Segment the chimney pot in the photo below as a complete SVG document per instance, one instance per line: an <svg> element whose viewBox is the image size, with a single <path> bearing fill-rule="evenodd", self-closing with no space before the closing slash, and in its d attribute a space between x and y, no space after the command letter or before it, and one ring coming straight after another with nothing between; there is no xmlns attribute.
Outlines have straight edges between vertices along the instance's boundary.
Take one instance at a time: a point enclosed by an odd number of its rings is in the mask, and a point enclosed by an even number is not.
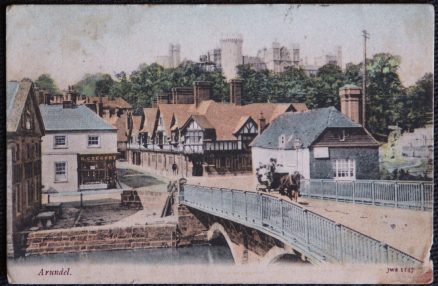
<svg viewBox="0 0 438 286"><path fill-rule="evenodd" d="M362 120L362 89L357 86L349 84L341 87L339 91L341 107L341 112L348 117L354 122L363 125Z"/></svg>

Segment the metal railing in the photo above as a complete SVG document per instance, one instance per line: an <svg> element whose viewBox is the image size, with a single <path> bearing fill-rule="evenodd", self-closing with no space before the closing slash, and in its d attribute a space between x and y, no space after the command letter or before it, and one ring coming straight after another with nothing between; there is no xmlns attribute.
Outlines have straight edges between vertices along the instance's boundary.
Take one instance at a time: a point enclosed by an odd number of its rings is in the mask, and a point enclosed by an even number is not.
<svg viewBox="0 0 438 286"><path fill-rule="evenodd" d="M365 204L422 210L432 210L433 206L433 182L427 182L404 181L374 180L364 180L346 181L310 179L301 181L300 192L305 197L356 203L361 204Z"/></svg>
<svg viewBox="0 0 438 286"><path fill-rule="evenodd" d="M342 263L346 262L355 263L386 263L394 265L421 265L421 261L409 255L386 244L354 230L317 214L300 206L269 195L259 193L229 189L189 185L185 185L180 188L180 203L236 222L261 231L289 243L308 257L313 257L316 261L337 262Z"/></svg>

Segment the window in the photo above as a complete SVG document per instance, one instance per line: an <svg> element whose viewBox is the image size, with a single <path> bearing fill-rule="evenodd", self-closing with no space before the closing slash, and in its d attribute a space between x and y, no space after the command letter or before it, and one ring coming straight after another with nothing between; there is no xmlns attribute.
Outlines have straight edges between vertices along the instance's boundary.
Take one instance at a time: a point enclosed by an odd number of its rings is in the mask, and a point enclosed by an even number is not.
<svg viewBox="0 0 438 286"><path fill-rule="evenodd" d="M32 157L32 147L29 143L27 146L26 144L27 150L27 159L31 159Z"/></svg>
<svg viewBox="0 0 438 286"><path fill-rule="evenodd" d="M99 138L100 139L98 135L89 135L88 138L88 147L100 147L100 142Z"/></svg>
<svg viewBox="0 0 438 286"><path fill-rule="evenodd" d="M64 135L57 135L55 136L54 137L54 148L63 148L67 147L67 137Z"/></svg>
<svg viewBox="0 0 438 286"><path fill-rule="evenodd" d="M55 181L58 182L67 181L67 163L65 162L55 162Z"/></svg>
<svg viewBox="0 0 438 286"><path fill-rule="evenodd" d="M37 143L35 143L35 154L38 158L40 155L40 151L39 144Z"/></svg>
<svg viewBox="0 0 438 286"><path fill-rule="evenodd" d="M334 179L341 180L354 180L356 176L355 172L356 170L356 164L354 159L338 159L333 161L333 175Z"/></svg>
<svg viewBox="0 0 438 286"><path fill-rule="evenodd" d="M17 144L16 151L16 156L15 157L18 162L20 159L20 146L21 145Z"/></svg>

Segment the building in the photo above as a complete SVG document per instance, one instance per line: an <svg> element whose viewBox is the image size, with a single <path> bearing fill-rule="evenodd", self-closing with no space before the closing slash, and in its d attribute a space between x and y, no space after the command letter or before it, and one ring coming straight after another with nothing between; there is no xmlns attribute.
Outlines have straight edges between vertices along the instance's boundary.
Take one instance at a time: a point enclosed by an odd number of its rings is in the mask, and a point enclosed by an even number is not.
<svg viewBox="0 0 438 286"><path fill-rule="evenodd" d="M242 84L241 80L230 80L230 103L220 103L210 100L211 94L211 84L207 82L195 82L191 93L186 90L182 97L177 92L173 93L170 103L160 103L154 108L145 108L141 123L135 124L140 128L139 132L131 132L138 137L128 148L130 153L131 163L142 166L146 169L160 171L168 171L171 165L176 162L182 174L186 176L196 176L246 172L250 172L252 165L249 143L277 116L287 111L304 111L308 109L304 104L292 103L277 104L271 103L241 104Z"/></svg>
<svg viewBox="0 0 438 286"><path fill-rule="evenodd" d="M288 48L284 46L281 46L279 42L275 41L272 44L271 48L265 48L258 51L257 56L260 60L266 64L267 69L276 73L284 72L285 68L295 65L294 64L297 60L299 65L299 47L295 45L293 51L294 54L291 54Z"/></svg>
<svg viewBox="0 0 438 286"><path fill-rule="evenodd" d="M337 65L342 69L343 69L342 52L342 47L340 46L336 46L334 50L334 52L327 53L321 56L315 57L314 61L316 66L321 67L327 64L332 64Z"/></svg>
<svg viewBox="0 0 438 286"><path fill-rule="evenodd" d="M106 122L90 109L83 105L78 106L67 101L60 105L39 105L46 130L45 135L42 139L42 166L45 171L42 178L45 189L60 192L75 192L90 189L99 189L116 188L116 168L115 164L117 153L117 129Z"/></svg>
<svg viewBox="0 0 438 286"><path fill-rule="evenodd" d="M16 81L11 81L7 82L6 100L7 134L7 155L6 159L7 169L7 189L6 193L7 203L7 254L11 257L17 254L17 245L19 241L18 232L31 224L33 218L41 207L41 190L42 186L41 167L41 139L45 134L44 124L38 107L38 103L33 84L30 80L25 79L20 82Z"/></svg>
<svg viewBox="0 0 438 286"><path fill-rule="evenodd" d="M181 62L180 53L180 45L178 44L174 44L170 43L169 46L168 55L164 55L158 56L156 58L156 63L161 66L165 68L175 68L179 66Z"/></svg>
<svg viewBox="0 0 438 286"><path fill-rule="evenodd" d="M289 173L298 171L307 179L331 179L344 180L367 179L379 179L379 144L361 124L360 118L353 118L360 112L361 104L353 105L344 94L352 94L352 98L356 96L356 87L351 93L348 86L341 89L341 102L342 112L337 111L334 107L322 108L300 113L288 112L281 115L259 136L250 144L252 148L253 172L259 164L268 164L271 158L276 159L278 164L282 164ZM346 114L353 115L350 119ZM351 111L354 107L357 111ZM346 106L351 108L346 110ZM361 97L360 92L357 96Z"/></svg>

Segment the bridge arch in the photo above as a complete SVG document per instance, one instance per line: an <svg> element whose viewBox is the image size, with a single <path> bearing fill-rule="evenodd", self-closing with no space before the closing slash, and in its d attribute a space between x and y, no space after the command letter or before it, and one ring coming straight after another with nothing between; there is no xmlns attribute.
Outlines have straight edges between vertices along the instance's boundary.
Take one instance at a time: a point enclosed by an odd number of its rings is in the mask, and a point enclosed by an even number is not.
<svg viewBox="0 0 438 286"><path fill-rule="evenodd" d="M292 256L296 257L304 262L306 261L303 255L297 252L293 249L292 248L285 245L285 247L283 248L276 246L272 247L264 256L261 262L265 265L269 265L274 263L280 259L286 256Z"/></svg>
<svg viewBox="0 0 438 286"><path fill-rule="evenodd" d="M240 260L240 256L238 254L238 250L240 246L232 242L227 232L223 226L219 223L215 222L209 229L207 233L207 240L210 241L216 238L220 235L222 235L225 239L228 246L232 254L233 259L235 263L235 264L239 264Z"/></svg>

